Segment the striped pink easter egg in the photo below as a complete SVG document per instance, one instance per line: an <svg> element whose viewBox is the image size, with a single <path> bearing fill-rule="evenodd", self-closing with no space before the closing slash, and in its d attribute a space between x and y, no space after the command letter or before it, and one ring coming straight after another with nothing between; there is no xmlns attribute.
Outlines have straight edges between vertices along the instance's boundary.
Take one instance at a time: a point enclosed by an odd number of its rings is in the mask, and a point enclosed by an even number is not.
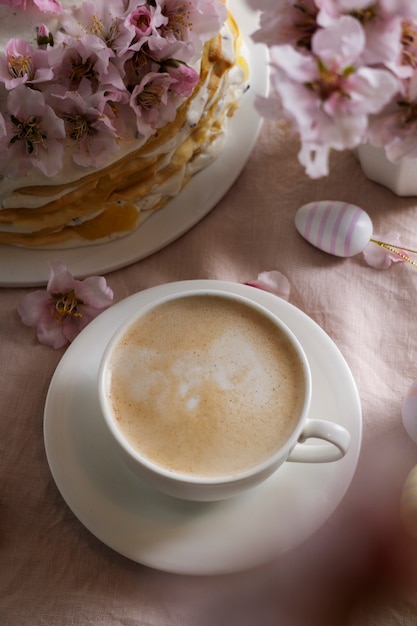
<svg viewBox="0 0 417 626"><path fill-rule="evenodd" d="M295 216L295 225L299 233L312 245L327 253L340 257L351 257L361 252L368 244L372 235L373 227L371 220L367 213L357 206L348 203L337 201L319 201L306 204L298 209Z"/></svg>

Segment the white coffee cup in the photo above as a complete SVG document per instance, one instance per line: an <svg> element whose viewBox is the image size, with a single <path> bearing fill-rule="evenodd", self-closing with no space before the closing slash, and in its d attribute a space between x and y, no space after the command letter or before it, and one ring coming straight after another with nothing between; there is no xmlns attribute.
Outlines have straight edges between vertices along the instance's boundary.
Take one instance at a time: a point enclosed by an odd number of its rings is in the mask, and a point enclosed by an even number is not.
<svg viewBox="0 0 417 626"><path fill-rule="evenodd" d="M287 461L310 463L336 461L344 456L349 448L350 434L345 428L331 421L309 418L311 395L311 372L305 353L297 338L277 316L250 299L219 288L195 289L171 294L140 307L116 332L105 349L98 373L98 393L104 420L123 459L139 477L161 491L183 499L206 501L231 497L262 482ZM324 440L325 445L312 445L304 442L311 438Z"/></svg>

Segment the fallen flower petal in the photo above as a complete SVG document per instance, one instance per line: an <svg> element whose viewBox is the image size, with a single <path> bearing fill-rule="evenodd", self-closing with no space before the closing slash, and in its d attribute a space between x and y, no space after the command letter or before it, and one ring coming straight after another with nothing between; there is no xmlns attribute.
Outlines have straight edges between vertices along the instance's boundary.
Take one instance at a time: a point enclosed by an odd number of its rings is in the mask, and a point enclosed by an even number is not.
<svg viewBox="0 0 417 626"><path fill-rule="evenodd" d="M366 263L370 266L376 269L388 269L392 263L399 262L403 262L409 258L407 251L401 249L400 238L398 232L390 232L383 240L390 243L378 242L374 237L362 252Z"/></svg>
<svg viewBox="0 0 417 626"><path fill-rule="evenodd" d="M260 273L255 281L245 283L245 284L274 294L285 300L289 300L290 290L290 283L286 276L280 272L275 270L270 271L265 271Z"/></svg>
<svg viewBox="0 0 417 626"><path fill-rule="evenodd" d="M75 280L63 262L50 263L50 274L46 290L39 290L26 295L19 303L17 309L23 323L27 326L36 328L39 341L56 349L60 348L73 341L83 328L104 309L111 305L113 300L113 291L108 287L104 277L92 276L82 280Z"/></svg>

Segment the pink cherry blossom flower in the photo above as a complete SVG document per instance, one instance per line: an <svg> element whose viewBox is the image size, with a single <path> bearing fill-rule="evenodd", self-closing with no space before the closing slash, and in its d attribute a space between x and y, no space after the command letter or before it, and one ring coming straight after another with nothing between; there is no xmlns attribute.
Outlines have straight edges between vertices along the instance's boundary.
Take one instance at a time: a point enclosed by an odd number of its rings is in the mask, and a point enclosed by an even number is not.
<svg viewBox="0 0 417 626"><path fill-rule="evenodd" d="M60 262L50 263L50 275L46 291L40 290L28 294L19 302L17 310L24 325L36 328L38 340L42 343L56 349L61 348L73 341L83 328L104 309L110 306L113 300L113 291L108 287L104 277L92 276L82 280L75 280L64 263Z"/></svg>
<svg viewBox="0 0 417 626"><path fill-rule="evenodd" d="M167 30L171 36L185 40L188 38L194 40L203 38L208 39L216 35L227 18L227 10L225 4L216 0L178 0L155 0L162 7L162 14L168 18Z"/></svg>
<svg viewBox="0 0 417 626"><path fill-rule="evenodd" d="M266 7L260 17L260 28L252 34L253 41L264 43L269 46L290 44L298 48L303 48L310 49L312 37L318 27L317 21L318 9L314 0L288 0L288 2L282 5L282 10L277 11L276 2L270 2L270 6ZM258 8L255 1L252 8Z"/></svg>
<svg viewBox="0 0 417 626"><path fill-rule="evenodd" d="M135 34L138 39L150 36L153 31L153 17L154 7L146 5L141 5L143 6L138 6L128 15L127 19L128 23L132 25L135 31Z"/></svg>
<svg viewBox="0 0 417 626"><path fill-rule="evenodd" d="M146 45L152 58L161 61L172 58L175 58L185 63L191 63L195 60L196 54L192 41L185 41L164 36L156 35L152 35L146 39ZM138 44L132 46L133 48L138 47Z"/></svg>
<svg viewBox="0 0 417 626"><path fill-rule="evenodd" d="M144 4L140 5L136 2L128 4L133 10L128 10L126 19L124 23L126 28L132 33L130 44L126 49L121 51L122 53L133 51L139 51L143 49L147 54L149 51L149 43L153 38L164 41L160 36L159 29L168 23L168 18L162 15L161 8L159 5ZM155 49L152 53L152 58L156 59L159 55L154 52L159 48L155 45Z"/></svg>
<svg viewBox="0 0 417 626"><path fill-rule="evenodd" d="M152 58L145 52L144 48L140 48L136 50L129 49L127 53L124 56L124 68L123 66L124 80L125 84L131 93L136 85L138 85L147 74L160 72L159 71L161 67L159 62Z"/></svg>
<svg viewBox="0 0 417 626"><path fill-rule="evenodd" d="M163 64L163 69L175 80L171 85L170 89L181 97L188 98L192 93L196 85L198 84L200 76L198 72L184 63L174 60L169 60Z"/></svg>
<svg viewBox="0 0 417 626"><path fill-rule="evenodd" d="M15 176L23 174L32 167L38 168L47 176L55 176L62 167L62 158L64 149L65 129L63 121L59 119L51 107L46 104L44 94L40 92L21 85L9 93L7 100L6 128L7 150L4 149L4 138L0 152L0 173L7 176Z"/></svg>
<svg viewBox="0 0 417 626"><path fill-rule="evenodd" d="M46 82L52 79L54 75L53 70L51 69L48 51L34 48L24 40L16 39L10 39L6 45L4 52L4 57L0 59L0 80L8 90L13 89L19 85L26 83L33 84Z"/></svg>
<svg viewBox="0 0 417 626"><path fill-rule="evenodd" d="M345 15L331 25L316 32L312 39L312 54L301 53L289 45L275 46L271 50L273 72L272 77L274 87L281 99L284 108L291 117L303 143L298 158L312 178L328 174L328 159L330 149L341 150L359 145L364 139L370 114L379 112L398 90L398 82L392 74L384 69L361 66L360 59L365 43L363 30L357 20Z"/></svg>
<svg viewBox="0 0 417 626"><path fill-rule="evenodd" d="M401 21L399 39L399 49L396 50L397 56L385 64L396 76L403 80L403 84L405 84L405 79L412 78L417 68L417 20L409 19L405 19Z"/></svg>
<svg viewBox="0 0 417 626"><path fill-rule="evenodd" d="M199 58L204 42L216 35L227 17L227 10L225 4L216 0L169 0L156 0L156 4L161 10L162 15L168 20L158 29L160 37L151 37L149 41L149 48L153 51L167 51L157 58L175 58L182 61L191 63Z"/></svg>
<svg viewBox="0 0 417 626"><path fill-rule="evenodd" d="M84 80L77 91L68 91L64 89L54 91L51 95L51 100L56 100L55 109L65 125L66 135L70 146L73 160L78 164L85 167L90 166L101 167L107 164L110 157L119 150L117 132L112 123L113 110L108 104L110 93L92 91L89 81Z"/></svg>
<svg viewBox="0 0 417 626"><path fill-rule="evenodd" d="M56 78L58 82L65 85L68 89L77 90L83 79L90 81L93 90L104 89L108 86L113 89L124 91L125 86L118 67L110 61L115 55L114 51L110 49L100 37L92 34L87 34L72 42L71 45L66 46L65 40L62 43L63 51L63 58L60 67L55 69Z"/></svg>
<svg viewBox="0 0 417 626"><path fill-rule="evenodd" d="M280 272L275 270L270 271L265 271L260 273L254 281L245 283L245 284L274 294L288 301L290 293L290 283L286 276Z"/></svg>
<svg viewBox="0 0 417 626"><path fill-rule="evenodd" d="M136 115L137 128L140 134L146 137L155 133L157 129L174 120L178 103L175 94L170 90L172 85L178 81L167 73L151 72L144 77L139 84L134 89L131 96L130 104Z"/></svg>
<svg viewBox="0 0 417 626"><path fill-rule="evenodd" d="M416 140L417 126L417 74L410 79L403 82L403 93L398 95L398 98L394 99L378 114L371 117L367 135L371 144L378 147L384 147L388 159L394 162L398 162L402 157L411 158L417 158L417 144Z"/></svg>
<svg viewBox="0 0 417 626"><path fill-rule="evenodd" d="M125 11L125 4L124 0L112 0L112 2L104 2L101 0L87 0L70 11L65 13L62 19L62 26L65 31L67 37L77 39L87 34L94 35L100 38L108 48L115 52L120 51L128 47L134 35L134 28L126 28L124 15ZM60 36L57 41L61 41Z"/></svg>
<svg viewBox="0 0 417 626"><path fill-rule="evenodd" d="M392 263L403 262L410 257L407 251L401 249L400 235L396 232L390 232L384 237L384 241L390 242L387 244L379 245L372 240L363 251L363 255L366 263L370 266L377 269L386 269L390 267ZM373 239L377 239L374 236Z"/></svg>
<svg viewBox="0 0 417 626"><path fill-rule="evenodd" d="M316 4L321 8L317 19L322 26L326 26L343 15L350 15L360 22L365 32L366 44L363 53L363 59L365 63L372 64L383 63L389 66L396 66L401 55L401 21L410 18L417 18L417 4L408 0L316 0Z"/></svg>
<svg viewBox="0 0 417 626"><path fill-rule="evenodd" d="M159 37L158 29L168 23L168 18L162 15L161 7L155 3L147 3L146 1L130 0L127 8L125 12L124 27L130 34L130 40L125 47L119 50L123 54L129 50L139 51L145 46L147 46L148 42L151 37Z"/></svg>

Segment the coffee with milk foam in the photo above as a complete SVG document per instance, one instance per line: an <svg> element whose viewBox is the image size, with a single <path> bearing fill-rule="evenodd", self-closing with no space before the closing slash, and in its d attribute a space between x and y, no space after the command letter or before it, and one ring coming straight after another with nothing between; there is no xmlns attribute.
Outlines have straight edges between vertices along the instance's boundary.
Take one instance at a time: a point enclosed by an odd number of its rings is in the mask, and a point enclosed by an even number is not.
<svg viewBox="0 0 417 626"><path fill-rule="evenodd" d="M267 318L257 311L235 300L213 295L189 295L166 302L146 313L129 328L113 350L108 371L106 393L111 402L118 427L131 446L154 463L168 470L188 475L213 477L231 475L259 464L281 447L296 426L304 392L304 381L300 362L295 350L283 333Z"/></svg>

